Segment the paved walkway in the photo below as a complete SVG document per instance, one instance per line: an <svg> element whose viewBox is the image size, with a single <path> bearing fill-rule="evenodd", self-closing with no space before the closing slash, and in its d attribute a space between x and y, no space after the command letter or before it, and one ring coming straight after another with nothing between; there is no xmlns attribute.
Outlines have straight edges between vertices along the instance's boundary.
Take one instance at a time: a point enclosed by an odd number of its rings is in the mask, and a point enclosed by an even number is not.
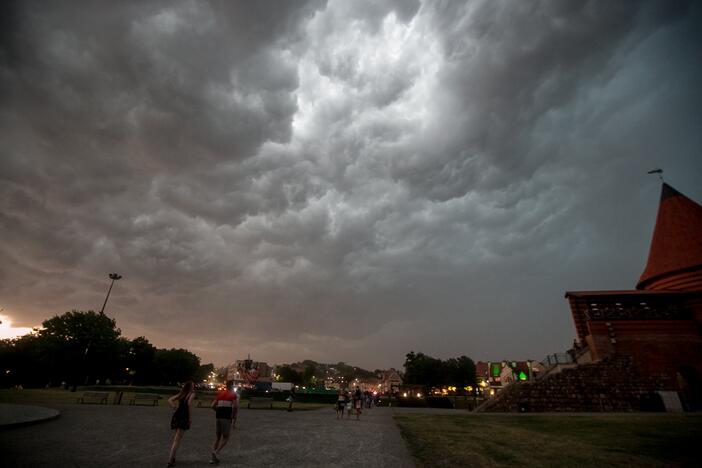
<svg viewBox="0 0 702 468"><path fill-rule="evenodd" d="M312 411L241 410L237 426L229 445L222 452L220 466L257 467L414 467L413 462L392 418L393 408L376 408L365 411L359 420L337 420L331 408ZM133 467L165 466L172 436L169 426L171 411L165 407L104 406L100 405L55 405L61 412L61 418L43 424L8 430L0 432L0 451L3 467L34 466L76 466ZM193 428L185 434L177 458L177 467L192 467L207 466L214 429L214 415L209 408L193 408Z"/></svg>

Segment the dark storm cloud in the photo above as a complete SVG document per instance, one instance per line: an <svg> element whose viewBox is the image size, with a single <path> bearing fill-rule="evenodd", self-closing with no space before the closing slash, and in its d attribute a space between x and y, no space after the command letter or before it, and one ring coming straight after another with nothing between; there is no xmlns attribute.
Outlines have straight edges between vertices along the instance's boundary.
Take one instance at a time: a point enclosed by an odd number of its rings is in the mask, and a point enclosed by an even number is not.
<svg viewBox="0 0 702 468"><path fill-rule="evenodd" d="M655 209L656 183L642 177L647 169L663 165L673 185L699 200L700 103L699 5L682 2L331 2L138 2L73 5L11 2L4 6L0 54L0 180L0 303L19 325L33 325L50 315L74 308L96 308L102 304L107 271L123 273L108 307L127 336L145 335L160 346L186 346L220 365L246 353L274 362L310 358L328 361L344 360L374 368L400 364L404 353L414 348L443 357L465 353L476 358L537 358L568 346L573 334L563 290L632 287L643 265Z"/></svg>

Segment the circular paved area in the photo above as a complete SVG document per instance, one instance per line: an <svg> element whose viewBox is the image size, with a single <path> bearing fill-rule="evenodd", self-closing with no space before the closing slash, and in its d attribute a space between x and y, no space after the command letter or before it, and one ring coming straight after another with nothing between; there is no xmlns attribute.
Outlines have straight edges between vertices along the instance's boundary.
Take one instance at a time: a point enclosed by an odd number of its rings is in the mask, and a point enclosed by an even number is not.
<svg viewBox="0 0 702 468"><path fill-rule="evenodd" d="M0 430L4 430L33 424L58 418L60 414L58 410L44 407L28 405L12 404L0 403Z"/></svg>
<svg viewBox="0 0 702 468"><path fill-rule="evenodd" d="M392 418L393 408L377 408L364 411L360 420L337 420L334 411L330 408L312 411L241 410L233 437L222 452L220 466L255 467L414 467L413 462ZM61 418L43 424L0 431L0 449L3 467L24 466L78 466L133 467L165 466L172 438L169 426L171 411L165 407L104 406L100 405L55 405L61 411ZM207 466L214 430L214 414L209 408L193 408L193 428L185 434L177 458L177 467Z"/></svg>

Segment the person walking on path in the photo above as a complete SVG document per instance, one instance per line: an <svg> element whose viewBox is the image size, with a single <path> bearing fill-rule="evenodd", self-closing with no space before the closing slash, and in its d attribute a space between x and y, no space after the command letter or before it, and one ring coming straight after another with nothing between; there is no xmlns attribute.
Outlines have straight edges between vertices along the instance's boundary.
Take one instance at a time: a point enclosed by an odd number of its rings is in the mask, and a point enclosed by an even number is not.
<svg viewBox="0 0 702 468"><path fill-rule="evenodd" d="M355 392L354 393L354 405L356 413L356 419L359 421L362 408L362 394L360 389L357 385Z"/></svg>
<svg viewBox="0 0 702 468"><path fill-rule="evenodd" d="M219 455L221 450L228 442L231 430L234 428L238 411L238 397L229 384L226 389L220 391L216 396L211 407L215 410L216 424L216 436L212 448L210 464L215 464L219 463Z"/></svg>
<svg viewBox="0 0 702 468"><path fill-rule="evenodd" d="M171 467L175 465L175 456L185 430L189 430L191 423L191 409L192 403L195 397L194 388L194 382L188 381L183 386L178 394L168 399L169 404L175 409L171 419L171 429L176 431L173 441L167 466Z"/></svg>
<svg viewBox="0 0 702 468"><path fill-rule="evenodd" d="M293 409L293 405L295 398L296 394L295 393L294 386L293 386L290 391L289 395L287 399L288 403L288 406L287 411L292 413Z"/></svg>
<svg viewBox="0 0 702 468"><path fill-rule="evenodd" d="M346 403L347 405L347 395L344 389L340 389L338 395L336 411L337 415L337 419L343 419Z"/></svg>

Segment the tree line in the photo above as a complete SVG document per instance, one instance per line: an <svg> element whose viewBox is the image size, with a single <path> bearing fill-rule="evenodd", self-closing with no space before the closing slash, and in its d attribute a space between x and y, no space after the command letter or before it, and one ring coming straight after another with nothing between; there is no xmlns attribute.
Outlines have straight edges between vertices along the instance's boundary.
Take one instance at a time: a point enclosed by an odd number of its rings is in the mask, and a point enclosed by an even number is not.
<svg viewBox="0 0 702 468"><path fill-rule="evenodd" d="M469 393L465 387L476 387L476 371L474 361L465 356L443 360L418 352L411 351L407 354L402 375L404 385L422 385L427 389L452 386L456 388L456 393ZM364 379L380 378L381 370L369 371L340 362L336 364L322 364L308 360L299 363L280 365L276 371L279 380L312 387L324 385L324 378L329 375L328 371L333 369L335 377L342 378L345 383L351 383L355 378Z"/></svg>
<svg viewBox="0 0 702 468"><path fill-rule="evenodd" d="M431 357L420 352L418 353L412 351L406 355L404 367L403 383L407 384L422 385L428 388L434 387L455 386L460 393L468 386L475 388L476 376L476 371L474 362L469 358L465 356L443 360Z"/></svg>
<svg viewBox="0 0 702 468"><path fill-rule="evenodd" d="M374 371L369 371L359 367L350 365L343 362L332 364L319 363L311 360L303 360L305 361L288 364L283 364L277 367L278 380L292 383L303 386L324 388L326 377L334 377L348 384L357 378L362 379L368 379L377 378L382 371L378 369Z"/></svg>
<svg viewBox="0 0 702 468"><path fill-rule="evenodd" d="M145 385L172 385L189 380L202 381L215 367L211 364L201 365L200 358L195 354L185 349L158 349L143 336L132 339L124 338L114 320L101 313L72 310L44 321L41 328L18 338L0 340L0 385L4 387L19 385L27 387L69 385L80 385L102 383Z"/></svg>

